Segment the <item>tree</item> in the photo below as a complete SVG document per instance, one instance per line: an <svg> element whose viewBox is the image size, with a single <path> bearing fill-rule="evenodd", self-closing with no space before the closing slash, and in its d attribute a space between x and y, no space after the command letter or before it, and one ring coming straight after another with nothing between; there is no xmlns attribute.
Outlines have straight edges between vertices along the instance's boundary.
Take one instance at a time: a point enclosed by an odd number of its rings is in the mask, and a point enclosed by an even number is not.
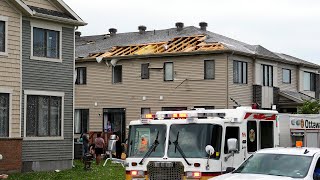
<svg viewBox="0 0 320 180"><path fill-rule="evenodd" d="M319 114L320 110L320 102L317 98L317 100L305 100L303 104L301 104L303 105L298 107L298 114Z"/></svg>

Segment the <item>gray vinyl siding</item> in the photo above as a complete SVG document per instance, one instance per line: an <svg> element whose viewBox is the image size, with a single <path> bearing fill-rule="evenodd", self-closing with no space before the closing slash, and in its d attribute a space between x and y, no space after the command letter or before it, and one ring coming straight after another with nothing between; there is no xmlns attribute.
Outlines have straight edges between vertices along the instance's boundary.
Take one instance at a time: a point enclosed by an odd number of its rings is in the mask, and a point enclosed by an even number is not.
<svg viewBox="0 0 320 180"><path fill-rule="evenodd" d="M230 55L228 58L228 80L229 86L227 90L228 92L228 108L232 108L237 105L230 99L230 97L232 98L238 103L242 106L251 106L253 98L253 60L244 56ZM247 84L243 84L235 83L233 81L233 63L234 61L238 61L247 62Z"/></svg>
<svg viewBox="0 0 320 180"><path fill-rule="evenodd" d="M297 82L298 82L297 77L297 66L293 65L286 64L280 63L279 63L278 68L278 80L277 78L279 88L282 90L293 91L297 91L298 87ZM290 69L291 71L291 83L283 83L283 69Z"/></svg>
<svg viewBox="0 0 320 180"><path fill-rule="evenodd" d="M23 67L22 71L23 77L22 82L23 92L26 90L49 91L64 92L64 133L64 140L24 140L23 143L22 160L27 161L61 160L72 160L73 142L73 83L74 63L73 65L74 57L74 29L62 27L62 53L62 63L37 60L30 60L31 44L31 32L30 21L23 19ZM22 98L22 136L24 133L24 92Z"/></svg>
<svg viewBox="0 0 320 180"><path fill-rule="evenodd" d="M76 85L75 92L75 108L88 108L90 112L89 123L89 131L102 131L103 116L98 116L103 113L103 108L126 108L126 124L128 125L130 121L140 118L141 107L146 107L151 108L152 113L160 111L162 107L183 107L192 108L195 106L215 106L215 108L226 108L226 102L227 96L226 92L227 82L226 69L227 71L226 55L223 54L219 55L202 55L171 57L166 57L143 59L120 60L117 64L122 65L122 83L116 84L112 84L112 68L104 63L91 62L79 63L76 64L77 67L87 67L87 85ZM215 60L215 79L204 80L204 60ZM158 67L163 67L164 62L174 62L174 81L164 81L163 76L163 69ZM141 64L150 62L150 67L157 67L150 69L150 79L141 79ZM141 99L146 95L146 100ZM160 100L160 96L163 96L163 100ZM97 106L94 105L97 101Z"/></svg>

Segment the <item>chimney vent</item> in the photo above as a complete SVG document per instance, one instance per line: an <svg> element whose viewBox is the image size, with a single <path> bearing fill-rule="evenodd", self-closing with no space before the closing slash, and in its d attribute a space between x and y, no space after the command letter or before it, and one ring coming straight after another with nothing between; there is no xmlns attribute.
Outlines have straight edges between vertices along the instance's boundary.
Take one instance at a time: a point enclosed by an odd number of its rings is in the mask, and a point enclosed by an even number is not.
<svg viewBox="0 0 320 180"><path fill-rule="evenodd" d="M184 25L182 22L178 22L174 25L176 25L177 31L181 31L183 29Z"/></svg>
<svg viewBox="0 0 320 180"><path fill-rule="evenodd" d="M80 31L76 31L75 33L75 37L78 38L81 36L81 32Z"/></svg>
<svg viewBox="0 0 320 180"><path fill-rule="evenodd" d="M208 23L204 22L200 22L199 25L201 30L206 31L206 29L208 25Z"/></svg>
<svg viewBox="0 0 320 180"><path fill-rule="evenodd" d="M142 26L138 26L138 29L140 34L144 34L147 28L146 26L140 25Z"/></svg>
<svg viewBox="0 0 320 180"><path fill-rule="evenodd" d="M110 28L109 30L110 36L116 35L117 29L113 28Z"/></svg>

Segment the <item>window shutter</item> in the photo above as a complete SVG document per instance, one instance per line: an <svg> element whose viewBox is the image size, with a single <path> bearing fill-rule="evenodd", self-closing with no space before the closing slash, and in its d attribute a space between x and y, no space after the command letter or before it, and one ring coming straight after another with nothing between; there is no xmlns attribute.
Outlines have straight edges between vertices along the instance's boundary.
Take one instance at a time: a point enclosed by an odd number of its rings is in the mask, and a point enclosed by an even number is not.
<svg viewBox="0 0 320 180"><path fill-rule="evenodd" d="M79 84L80 70L79 68L76 68L77 77L76 78L76 84Z"/></svg>
<svg viewBox="0 0 320 180"><path fill-rule="evenodd" d="M86 68L83 68L83 84L86 84L87 77Z"/></svg>

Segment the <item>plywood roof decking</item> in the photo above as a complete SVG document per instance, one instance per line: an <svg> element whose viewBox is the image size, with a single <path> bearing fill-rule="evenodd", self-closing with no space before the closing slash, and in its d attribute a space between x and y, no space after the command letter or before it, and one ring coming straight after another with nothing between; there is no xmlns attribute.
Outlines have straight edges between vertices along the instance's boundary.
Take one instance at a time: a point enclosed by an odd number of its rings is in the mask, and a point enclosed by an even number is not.
<svg viewBox="0 0 320 180"><path fill-rule="evenodd" d="M217 42L209 43L205 43L206 35L194 35L196 36L177 37L167 42L160 42L143 44L123 46L115 46L109 51L105 52L93 53L88 56L92 58L103 57L101 58L110 57L122 56L137 55L155 54L166 53L177 53L182 52L205 51L210 51L221 50L225 49L222 43Z"/></svg>

